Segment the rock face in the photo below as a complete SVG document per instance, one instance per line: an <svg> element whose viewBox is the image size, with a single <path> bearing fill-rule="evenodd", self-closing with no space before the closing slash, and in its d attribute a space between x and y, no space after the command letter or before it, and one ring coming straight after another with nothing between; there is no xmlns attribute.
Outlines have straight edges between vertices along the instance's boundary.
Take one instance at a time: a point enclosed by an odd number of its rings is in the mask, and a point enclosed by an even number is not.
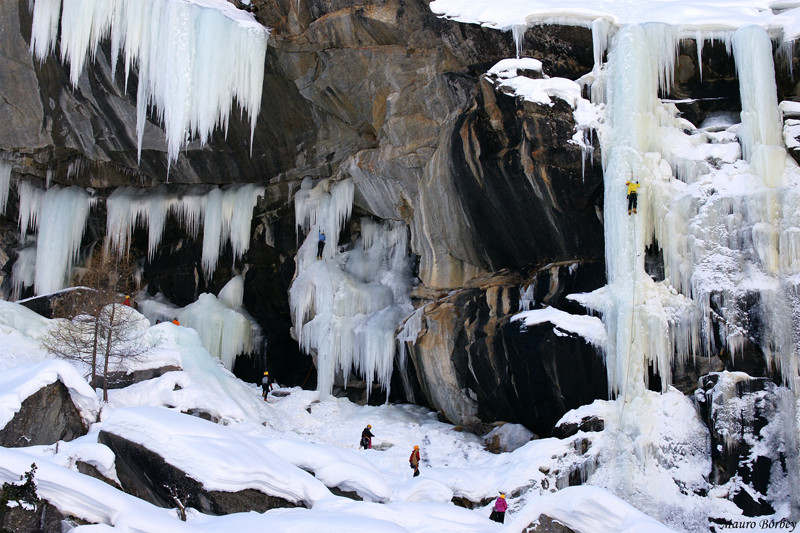
<svg viewBox="0 0 800 533"><path fill-rule="evenodd" d="M248 511L264 512L272 508L293 507L297 505L280 498L264 494L256 490L248 489L234 493L207 490L197 481L165 461L162 457L140 445L108 432L101 431L97 441L106 445L114 452L116 472L124 491L158 506L170 508L178 507L175 498L184 506L194 508L205 514L220 515Z"/></svg>
<svg viewBox="0 0 800 533"><path fill-rule="evenodd" d="M422 326L416 341L407 343L409 372L414 376L404 382L410 401L426 403L439 410L453 423L468 424L479 419L491 421L502 420L523 424L539 435L548 435L558 419L569 410L607 395L606 371L598 351L581 337L559 330L549 323L527 328L509 319L520 310L520 291L523 286L534 286L533 294L540 294L531 304L536 306L559 305L570 309L564 295L589 289L603 280L599 265L579 265L572 274L569 264L543 269L525 283L519 275L511 274L486 279L472 287L456 291L423 307Z"/></svg>
<svg viewBox="0 0 800 533"><path fill-rule="evenodd" d="M78 437L86 433L81 416L71 399L68 390L60 381L56 382L41 389L23 401L20 409L11 420L0 431L0 446L13 447L53 444L61 440L68 441Z"/></svg>
<svg viewBox="0 0 800 533"><path fill-rule="evenodd" d="M235 372L252 381L268 366L280 383L314 385L316 378L310 357L300 354L291 336L286 293L293 274L297 243L291 197L301 177L352 177L356 183L355 208L362 215L404 221L410 227L412 252L419 257L419 278L426 289L464 288L474 276L567 260L597 260L602 257L601 182L599 159L584 162L580 149L569 141L575 130L570 108L558 100L553 106L526 104L498 92L480 75L497 60L515 55L511 34L444 20L432 15L425 0L388 0L345 2L319 0L256 1L252 4L259 20L271 29L261 110L250 157L249 124L237 114L232 115L226 139L218 132L205 148L191 142L167 173L166 144L157 123L148 122L138 164L135 134L135 95L124 91L121 72L111 76L109 45L103 45L73 90L55 53L40 65L31 59L29 49L31 18L26 1L4 3L1 58L20 71L0 86L2 106L34 120L19 120L0 132L0 148L12 162L15 177L94 187L98 202L84 240L87 247L103 238L104 198L118 185L152 186L168 179L173 184L263 183L268 190L256 209L251 248L242 265L233 265L224 250L214 279L203 279L198 243L169 228L153 260L144 260L143 277L151 294L162 292L178 305L186 305L204 291L217 292L231 275L245 268L245 309L259 321L267 341L264 353L240 359ZM530 29L525 52L542 58L547 73L575 78L591 70L588 29L552 26ZM139 230L133 234L132 254L144 255L148 236ZM5 268L8 273L17 255L11 250ZM135 70L127 86L135 87Z"/></svg>
<svg viewBox="0 0 800 533"><path fill-rule="evenodd" d="M45 501L41 501L35 510L30 510L17 507L8 508L5 514L3 522L0 522L0 527L5 531L11 531L17 533L48 533L62 531L62 521L65 517L59 512L57 508Z"/></svg>

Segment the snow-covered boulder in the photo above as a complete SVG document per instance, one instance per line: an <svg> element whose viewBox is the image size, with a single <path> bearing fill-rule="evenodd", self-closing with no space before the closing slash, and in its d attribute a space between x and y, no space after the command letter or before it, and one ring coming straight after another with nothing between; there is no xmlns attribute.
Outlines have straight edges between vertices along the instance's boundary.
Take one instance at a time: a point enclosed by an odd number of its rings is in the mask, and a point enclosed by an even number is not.
<svg viewBox="0 0 800 533"><path fill-rule="evenodd" d="M262 512L277 507L311 506L317 501L331 495L327 488L311 475L282 459L262 445L260 441L249 438L230 428L164 408L138 407L113 410L104 420L98 440L110 448L116 456L116 473L124 490L142 499L163 507L176 507L176 497L184 505L211 514L224 514L254 510ZM228 455L230 450L239 450L235 456Z"/></svg>
<svg viewBox="0 0 800 533"><path fill-rule="evenodd" d="M52 444L60 440L71 440L85 433L90 424L95 421L98 410L97 396L77 370L66 362L50 360L35 364L4 369L0 377L0 446L11 447Z"/></svg>

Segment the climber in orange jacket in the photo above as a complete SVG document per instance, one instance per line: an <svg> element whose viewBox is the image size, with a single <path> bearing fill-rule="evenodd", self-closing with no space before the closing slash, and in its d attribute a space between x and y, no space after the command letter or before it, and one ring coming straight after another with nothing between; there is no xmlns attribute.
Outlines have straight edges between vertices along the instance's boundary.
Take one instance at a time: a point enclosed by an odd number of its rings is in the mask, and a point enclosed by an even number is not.
<svg viewBox="0 0 800 533"><path fill-rule="evenodd" d="M420 449L418 445L415 445L410 457L409 460L410 467L414 469L413 478L420 475L419 467L420 459Z"/></svg>

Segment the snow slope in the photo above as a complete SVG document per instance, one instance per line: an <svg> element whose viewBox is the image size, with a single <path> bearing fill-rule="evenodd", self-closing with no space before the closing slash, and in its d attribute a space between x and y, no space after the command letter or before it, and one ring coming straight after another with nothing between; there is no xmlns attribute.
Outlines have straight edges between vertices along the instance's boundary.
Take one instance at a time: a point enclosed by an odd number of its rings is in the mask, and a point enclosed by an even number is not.
<svg viewBox="0 0 800 533"><path fill-rule="evenodd" d="M195 330L166 323L149 328L164 340L148 359L136 362L139 369L169 363L183 368L109 393L109 401L98 414L97 396L66 362L50 360L36 345L48 322L15 303L0 302L0 361L5 367L0 412L13 415L23 399L45 384L61 378L92 424L88 434L66 444L0 450L0 481L15 481L36 461L39 493L65 513L105 526L79 526L72 531L316 531L390 531L439 532L520 531L543 511L580 531L597 531L596 524L659 527L657 522L600 488L574 487L564 496L549 496L577 466L593 459L577 452L575 442L550 439L529 442L514 451L497 455L485 451L479 438L438 421L435 414L414 405L359 406L339 397L320 400L320 392L281 388L264 403L257 386L239 381L204 349ZM213 517L190 510L188 522L179 522L176 511L158 508L76 471L77 461L89 462L110 479L117 479L110 450L96 441L102 429L146 446L211 489L234 491L251 488L306 504L309 508L281 509ZM509 494L509 520L505 528L488 520L491 503L501 489ZM422 446L422 475L414 479L406 462L414 443ZM357 450L358 435L367 422L373 425L375 450ZM328 486L358 493L365 501L355 501L330 493ZM474 510L454 506L450 501L455 495L478 503ZM219 424L182 413L192 410L209 412ZM690 406L683 395L669 395L671 406ZM582 515L576 515L568 501L587 501ZM603 449L613 437L597 434L597 450ZM689 465L684 477L702 476L698 465Z"/></svg>

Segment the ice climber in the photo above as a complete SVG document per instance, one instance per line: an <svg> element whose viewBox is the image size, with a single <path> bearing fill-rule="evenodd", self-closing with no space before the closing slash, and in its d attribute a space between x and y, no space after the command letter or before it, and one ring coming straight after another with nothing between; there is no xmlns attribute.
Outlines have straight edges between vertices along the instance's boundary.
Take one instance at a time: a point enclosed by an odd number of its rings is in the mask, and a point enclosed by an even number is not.
<svg viewBox="0 0 800 533"><path fill-rule="evenodd" d="M371 430L372 426L368 424L362 432L360 442L360 448L367 449L372 449L372 437L374 437L370 430Z"/></svg>
<svg viewBox="0 0 800 533"><path fill-rule="evenodd" d="M130 295L126 295L124 301L123 300L123 305L127 306L131 306Z"/></svg>
<svg viewBox="0 0 800 533"><path fill-rule="evenodd" d="M637 212L637 191L640 186L638 180L634 182L630 181L626 182L627 187L628 209L628 214L630 215L632 210L635 215Z"/></svg>
<svg viewBox="0 0 800 533"><path fill-rule="evenodd" d="M420 459L420 449L418 445L415 445L409 459L410 467L414 469L413 478L420 475L419 467Z"/></svg>
<svg viewBox="0 0 800 533"><path fill-rule="evenodd" d="M270 376L268 371L264 371L261 383L262 387L262 397L266 402L268 394L272 391L273 385L272 377Z"/></svg>
<svg viewBox="0 0 800 533"><path fill-rule="evenodd" d="M323 258L323 253L325 245L326 237L324 231L320 231L319 236L318 245L317 258L318 260Z"/></svg>
<svg viewBox="0 0 800 533"><path fill-rule="evenodd" d="M179 326L180 324L177 317L174 317L172 321L173 324Z"/></svg>
<svg viewBox="0 0 800 533"><path fill-rule="evenodd" d="M495 501L494 507L490 516L490 519L496 522L504 523L505 511L506 513L508 507L507 503L505 499L505 495L502 491Z"/></svg>

